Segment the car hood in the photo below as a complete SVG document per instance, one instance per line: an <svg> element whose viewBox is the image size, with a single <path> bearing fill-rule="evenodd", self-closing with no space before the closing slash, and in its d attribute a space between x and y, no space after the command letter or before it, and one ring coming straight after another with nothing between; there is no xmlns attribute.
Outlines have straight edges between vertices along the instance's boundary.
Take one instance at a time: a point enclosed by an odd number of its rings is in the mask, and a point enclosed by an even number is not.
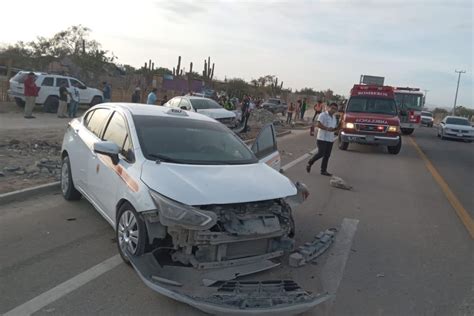
<svg viewBox="0 0 474 316"><path fill-rule="evenodd" d="M100 90L95 88L88 87L86 88L95 94L95 95L99 95L102 96L103 94L104 93Z"/></svg>
<svg viewBox="0 0 474 316"><path fill-rule="evenodd" d="M469 130L469 131L474 129L472 126L461 125L451 124L445 124L445 128L454 129L465 130Z"/></svg>
<svg viewBox="0 0 474 316"><path fill-rule="evenodd" d="M235 118L235 114L232 112L222 108L223 109L198 109L197 112L201 114L205 115L214 119L233 118Z"/></svg>
<svg viewBox="0 0 474 316"><path fill-rule="evenodd" d="M365 113L356 113L350 112L345 114L345 121L348 122L362 123L371 124L376 124L393 125L398 126L400 123L398 116L388 115L383 114Z"/></svg>
<svg viewBox="0 0 474 316"><path fill-rule="evenodd" d="M267 200L287 197L297 194L297 190L294 184L285 176L279 173L264 163L260 163L244 165L192 165L165 163L156 163L152 161L146 161L142 167L141 179L151 189L171 199L189 205L229 204Z"/></svg>

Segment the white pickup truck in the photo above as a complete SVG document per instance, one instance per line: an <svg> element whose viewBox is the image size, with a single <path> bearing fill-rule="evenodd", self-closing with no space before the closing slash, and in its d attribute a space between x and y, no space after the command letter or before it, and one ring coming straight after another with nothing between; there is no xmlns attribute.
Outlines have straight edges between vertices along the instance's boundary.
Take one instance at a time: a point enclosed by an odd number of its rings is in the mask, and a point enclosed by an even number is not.
<svg viewBox="0 0 474 316"><path fill-rule="evenodd" d="M88 87L78 79L71 77L64 76L45 73L35 72L36 80L36 85L40 88L36 100L36 105L42 105L45 112L53 113L57 112L57 108L59 103L59 88L64 82L68 90L71 91L74 84L77 84L80 91L80 104L85 104L92 106L101 103L103 100L103 92L97 89ZM24 88L24 82L29 72L30 71L20 71L15 76L10 79L10 88L8 91L9 96L14 99L18 106L23 107L25 103Z"/></svg>

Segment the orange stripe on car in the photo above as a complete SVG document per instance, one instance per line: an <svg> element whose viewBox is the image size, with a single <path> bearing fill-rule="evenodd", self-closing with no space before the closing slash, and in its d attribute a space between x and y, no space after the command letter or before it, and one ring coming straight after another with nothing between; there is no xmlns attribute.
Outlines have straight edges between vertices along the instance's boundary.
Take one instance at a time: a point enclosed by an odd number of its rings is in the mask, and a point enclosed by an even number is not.
<svg viewBox="0 0 474 316"><path fill-rule="evenodd" d="M270 165L274 163L275 162L280 160L280 155L277 155L277 156L273 158L266 162L267 165Z"/></svg>
<svg viewBox="0 0 474 316"><path fill-rule="evenodd" d="M133 192L138 192L139 188L139 186L137 182L131 177L121 165L114 165L111 158L105 155L102 155L98 154L99 159L109 168L110 168L115 171L115 172L127 185Z"/></svg>

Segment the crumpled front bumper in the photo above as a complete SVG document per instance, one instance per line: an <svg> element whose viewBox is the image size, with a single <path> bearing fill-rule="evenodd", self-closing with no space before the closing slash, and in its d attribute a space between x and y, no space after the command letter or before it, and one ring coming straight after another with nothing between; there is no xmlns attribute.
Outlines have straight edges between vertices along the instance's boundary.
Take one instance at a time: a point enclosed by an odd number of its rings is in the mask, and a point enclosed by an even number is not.
<svg viewBox="0 0 474 316"><path fill-rule="evenodd" d="M303 313L333 297L328 294L314 295L300 288L296 283L291 280L241 281L224 280L213 286L205 286L203 282L203 276L210 271L201 272L191 267L167 265L160 264L152 252L139 257L130 256L130 260L135 270L146 285L157 292L176 300L194 307L209 314L230 316L235 315L266 315L270 316L283 315L293 315ZM213 268L214 272L220 273Z"/></svg>
<svg viewBox="0 0 474 316"><path fill-rule="evenodd" d="M371 144L387 146L397 146L400 140L400 136L393 137L385 136L374 135L362 134L355 134L349 133L342 131L340 134L341 141L350 143Z"/></svg>

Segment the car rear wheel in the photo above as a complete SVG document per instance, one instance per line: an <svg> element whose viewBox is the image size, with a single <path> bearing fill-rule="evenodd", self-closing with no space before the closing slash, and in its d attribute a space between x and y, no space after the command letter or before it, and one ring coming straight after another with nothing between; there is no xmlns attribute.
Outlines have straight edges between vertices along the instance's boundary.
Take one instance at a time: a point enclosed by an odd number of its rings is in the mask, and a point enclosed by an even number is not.
<svg viewBox="0 0 474 316"><path fill-rule="evenodd" d="M98 104L102 103L103 100L102 97L98 96L94 96L90 104L91 107Z"/></svg>
<svg viewBox="0 0 474 316"><path fill-rule="evenodd" d="M15 100L16 105L22 108L24 108L25 104L25 103L26 102L21 99L16 97Z"/></svg>
<svg viewBox="0 0 474 316"><path fill-rule="evenodd" d="M43 105L43 111L47 113L57 113L59 104L59 98L56 96L48 96Z"/></svg>
<svg viewBox="0 0 474 316"><path fill-rule="evenodd" d="M136 256L142 255L145 251L147 236L145 223L143 221L132 205L127 202L122 205L119 209L116 224L116 233L118 249L123 261L130 265L129 255Z"/></svg>
<svg viewBox="0 0 474 316"><path fill-rule="evenodd" d="M387 148L389 153L395 155L399 153L401 149L402 141L401 136L398 143L396 146L388 146Z"/></svg>
<svg viewBox="0 0 474 316"><path fill-rule="evenodd" d="M401 128L402 133L405 135L411 135L414 131L414 129L412 128Z"/></svg>
<svg viewBox="0 0 474 316"><path fill-rule="evenodd" d="M60 180L62 194L65 199L68 200L79 200L81 197L81 193L75 188L72 177L71 166L70 161L68 156L65 156L62 161L61 174L61 182Z"/></svg>

